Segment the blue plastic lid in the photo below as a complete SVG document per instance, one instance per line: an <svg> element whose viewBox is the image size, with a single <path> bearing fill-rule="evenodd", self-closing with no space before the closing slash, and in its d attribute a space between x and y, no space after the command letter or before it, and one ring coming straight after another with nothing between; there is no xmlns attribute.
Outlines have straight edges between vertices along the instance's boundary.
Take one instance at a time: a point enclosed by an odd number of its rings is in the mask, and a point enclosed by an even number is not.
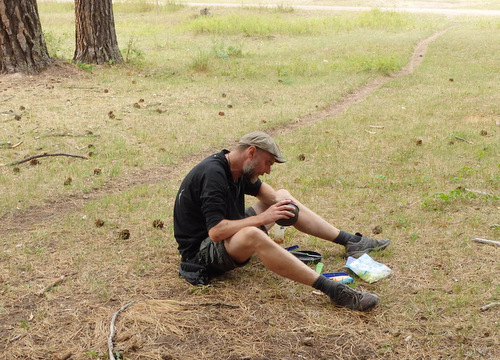
<svg viewBox="0 0 500 360"><path fill-rule="evenodd" d="M326 277L331 280L336 281L340 283L345 284L351 283L354 281L352 277L347 273L343 272L335 272L333 273L323 273L322 275ZM335 278L338 277L346 277L340 280L334 280L331 278Z"/></svg>

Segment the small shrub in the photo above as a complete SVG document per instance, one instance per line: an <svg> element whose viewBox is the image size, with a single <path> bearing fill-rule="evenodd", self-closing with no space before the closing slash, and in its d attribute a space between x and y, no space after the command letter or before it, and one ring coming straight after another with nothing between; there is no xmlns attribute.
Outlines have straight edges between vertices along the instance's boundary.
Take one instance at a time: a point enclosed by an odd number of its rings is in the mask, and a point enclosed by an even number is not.
<svg viewBox="0 0 500 360"><path fill-rule="evenodd" d="M43 32L43 34L47 48L48 52L52 57L56 57L56 58L60 57L60 52L62 49L62 38L57 36L53 32L49 31L45 31L47 32Z"/></svg>
<svg viewBox="0 0 500 360"><path fill-rule="evenodd" d="M76 64L79 68L86 71L91 72L93 71L93 66L92 64L88 64L84 63L78 61Z"/></svg>
<svg viewBox="0 0 500 360"><path fill-rule="evenodd" d="M209 69L209 55L208 53L201 50L200 49L192 61L190 65L190 69L200 72L207 72Z"/></svg>
<svg viewBox="0 0 500 360"><path fill-rule="evenodd" d="M134 37L131 37L127 43L127 44L126 48L122 51L125 63L140 63L143 58L144 54L144 52L136 47L136 40L138 40Z"/></svg>
<svg viewBox="0 0 500 360"><path fill-rule="evenodd" d="M241 47L229 46L227 47L226 48L224 44L217 44L213 46L213 51L216 57L220 58L225 59L232 57L242 57L243 55Z"/></svg>

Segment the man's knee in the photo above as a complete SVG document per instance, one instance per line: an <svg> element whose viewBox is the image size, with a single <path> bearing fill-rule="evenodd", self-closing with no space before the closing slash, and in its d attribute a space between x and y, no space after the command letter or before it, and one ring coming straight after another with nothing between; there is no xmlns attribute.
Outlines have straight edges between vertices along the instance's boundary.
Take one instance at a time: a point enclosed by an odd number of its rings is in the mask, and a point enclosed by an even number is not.
<svg viewBox="0 0 500 360"><path fill-rule="evenodd" d="M276 191L277 193L277 200L289 199L293 199L293 197L288 190L284 189L280 189Z"/></svg>
<svg viewBox="0 0 500 360"><path fill-rule="evenodd" d="M244 248L251 249L254 253L258 247L263 244L269 241L273 241L267 234L260 229L251 225L250 227L246 227L240 230L237 234L237 240Z"/></svg>
<svg viewBox="0 0 500 360"><path fill-rule="evenodd" d="M242 236L243 239L250 241L259 241L264 240L269 237L262 230L257 227L253 226L249 226L242 229L237 233Z"/></svg>
<svg viewBox="0 0 500 360"><path fill-rule="evenodd" d="M248 259L254 253L258 252L259 248L266 244L269 241L273 241L263 231L256 227L251 226L243 228L228 240L225 240L225 248L229 255L238 262L241 262Z"/></svg>

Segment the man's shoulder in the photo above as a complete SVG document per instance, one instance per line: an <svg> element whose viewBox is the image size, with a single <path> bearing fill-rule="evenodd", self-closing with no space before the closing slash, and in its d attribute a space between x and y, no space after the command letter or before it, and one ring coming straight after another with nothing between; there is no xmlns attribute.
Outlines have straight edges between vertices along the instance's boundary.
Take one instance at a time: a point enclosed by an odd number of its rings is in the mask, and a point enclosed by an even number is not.
<svg viewBox="0 0 500 360"><path fill-rule="evenodd" d="M223 179L227 177L226 168L224 152L220 152L209 156L196 165L191 171L191 176L212 178L215 177Z"/></svg>
<svg viewBox="0 0 500 360"><path fill-rule="evenodd" d="M200 162L197 166L198 167L204 169L220 169L224 170L225 166L225 162L226 160L223 152L218 152L220 153L213 154L209 156Z"/></svg>

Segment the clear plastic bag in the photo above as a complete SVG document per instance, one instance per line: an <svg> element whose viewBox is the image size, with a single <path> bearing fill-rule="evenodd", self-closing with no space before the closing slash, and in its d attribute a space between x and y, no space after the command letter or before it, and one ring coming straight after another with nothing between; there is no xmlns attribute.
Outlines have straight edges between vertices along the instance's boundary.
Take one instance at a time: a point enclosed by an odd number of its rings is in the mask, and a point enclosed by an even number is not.
<svg viewBox="0 0 500 360"><path fill-rule="evenodd" d="M358 259L351 257L348 258L345 266L352 271L363 280L367 282L372 283L377 281L388 276L392 273L391 269L385 265L372 259L368 254L365 254L358 258Z"/></svg>

